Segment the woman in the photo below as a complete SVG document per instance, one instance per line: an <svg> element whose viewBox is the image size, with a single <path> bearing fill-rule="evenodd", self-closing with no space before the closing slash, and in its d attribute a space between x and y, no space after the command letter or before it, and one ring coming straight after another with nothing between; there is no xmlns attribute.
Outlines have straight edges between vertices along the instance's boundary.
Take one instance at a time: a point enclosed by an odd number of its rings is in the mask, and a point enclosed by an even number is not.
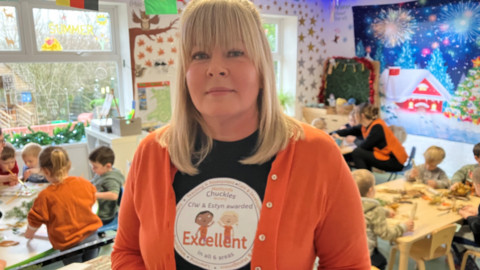
<svg viewBox="0 0 480 270"><path fill-rule="evenodd" d="M336 131L333 135L334 138L349 136L349 135L358 136L362 135L365 138L351 154L354 163L354 167L358 169L366 169L370 170L375 167L381 170L390 171L402 171L408 156L404 148L400 142L382 119L378 118L378 108L364 103L359 105L357 117L358 121L361 125L356 126L346 129Z"/></svg>
<svg viewBox="0 0 480 270"><path fill-rule="evenodd" d="M363 214L358 190L335 144L328 136L283 114L276 95L274 70L269 45L263 30L259 13L249 0L193 0L187 7L182 15L176 104L170 125L144 139L137 150L130 171L120 211L118 232L112 256L112 269L288 269L311 270L316 256L320 257L321 268L334 269L370 269ZM217 224L225 211L234 211L238 220L234 235L225 235L225 228ZM224 223L233 223L237 221L225 219Z"/></svg>

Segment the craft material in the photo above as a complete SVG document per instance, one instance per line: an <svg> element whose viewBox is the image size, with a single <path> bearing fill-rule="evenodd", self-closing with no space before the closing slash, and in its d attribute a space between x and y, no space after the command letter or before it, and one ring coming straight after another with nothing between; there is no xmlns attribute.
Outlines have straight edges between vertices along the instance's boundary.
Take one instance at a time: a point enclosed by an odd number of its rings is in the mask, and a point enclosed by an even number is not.
<svg viewBox="0 0 480 270"><path fill-rule="evenodd" d="M15 207L11 210L7 212L6 213L6 218L17 218L19 222L21 222L27 218L28 213L33 205L34 201L34 200L28 201L30 202L24 201L22 202L21 206Z"/></svg>
<svg viewBox="0 0 480 270"><path fill-rule="evenodd" d="M7 205L12 202L18 197L18 193L13 197L6 203Z"/></svg>
<svg viewBox="0 0 480 270"><path fill-rule="evenodd" d="M19 244L19 242L15 241L8 240L0 242L0 247L6 247L15 246Z"/></svg>
<svg viewBox="0 0 480 270"><path fill-rule="evenodd" d="M452 195L457 196L463 196L463 197L467 196L471 189L470 187L461 183L458 183L452 191Z"/></svg>
<svg viewBox="0 0 480 270"><path fill-rule="evenodd" d="M431 199L433 200L430 200L429 204L432 205L438 205L442 203L442 196L435 196Z"/></svg>
<svg viewBox="0 0 480 270"><path fill-rule="evenodd" d="M410 213L410 217L409 219L413 221L415 218L417 207L417 203L416 201L413 205L412 209Z"/></svg>
<svg viewBox="0 0 480 270"><path fill-rule="evenodd" d="M430 187L429 188L428 186L427 191L435 195L439 195L441 193L439 192L434 189Z"/></svg>

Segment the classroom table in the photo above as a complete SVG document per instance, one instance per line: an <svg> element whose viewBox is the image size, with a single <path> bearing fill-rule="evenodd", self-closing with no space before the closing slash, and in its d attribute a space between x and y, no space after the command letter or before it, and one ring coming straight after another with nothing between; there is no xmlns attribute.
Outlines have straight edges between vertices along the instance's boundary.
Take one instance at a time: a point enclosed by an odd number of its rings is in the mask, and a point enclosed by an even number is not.
<svg viewBox="0 0 480 270"><path fill-rule="evenodd" d="M436 205L430 205L428 201L421 198L411 199L412 202L417 202L417 208L414 232L407 232L402 237L395 239L400 253L399 270L407 270L410 250L413 243L424 238L435 230L439 229L445 226L462 220L463 218L456 212L448 211L440 211ZM413 189L413 183L407 182L403 179L398 179L396 180L377 185L376 197L388 201L392 201L394 197L399 196L399 194L392 194L379 192L382 188L397 189ZM403 215L409 215L414 204L401 204L397 210L397 216L400 217ZM465 205L472 205L476 207L480 204L480 198L475 196L469 196L470 201L469 202L457 200L456 205L464 204ZM428 196L432 196L432 194L427 191ZM447 202L451 202L450 200L446 200Z"/></svg>
<svg viewBox="0 0 480 270"><path fill-rule="evenodd" d="M0 247L0 259L6 260L7 264L7 269L13 266L27 263L51 254L58 251L53 249L47 235L45 225L42 226L31 241L25 238L23 233L15 235L12 230L0 231L0 234L3 234L5 240L11 240L19 242L19 245L11 247ZM23 201L30 201L36 197L40 191L48 187L48 184L40 184L26 183L27 187L37 188L37 192L35 194L28 197L18 197L8 204L7 204L13 196L0 196L0 211L4 214L0 219L0 228L7 228L6 224L15 224L17 220L16 218L5 219L6 212L7 212L17 206L21 206ZM19 185L12 187L0 185L0 192L9 189L20 189L21 185ZM94 213L98 213L98 202L91 208ZM23 227L18 229L18 231L23 232L27 229L27 223Z"/></svg>

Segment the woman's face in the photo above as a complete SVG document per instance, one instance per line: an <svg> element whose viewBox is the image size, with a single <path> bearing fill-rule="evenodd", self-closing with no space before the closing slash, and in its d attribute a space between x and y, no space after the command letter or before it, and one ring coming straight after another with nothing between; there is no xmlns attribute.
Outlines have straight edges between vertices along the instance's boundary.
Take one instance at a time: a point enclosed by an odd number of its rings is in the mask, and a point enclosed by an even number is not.
<svg viewBox="0 0 480 270"><path fill-rule="evenodd" d="M217 47L210 53L201 51L196 48L193 49L190 56L192 59L186 73L187 84L191 98L197 110L201 113L203 117L212 118L221 118L226 119L247 114L255 115L257 111L257 99L259 92L259 77L256 71L254 64L246 54L246 49L242 43L234 48L224 51Z"/></svg>

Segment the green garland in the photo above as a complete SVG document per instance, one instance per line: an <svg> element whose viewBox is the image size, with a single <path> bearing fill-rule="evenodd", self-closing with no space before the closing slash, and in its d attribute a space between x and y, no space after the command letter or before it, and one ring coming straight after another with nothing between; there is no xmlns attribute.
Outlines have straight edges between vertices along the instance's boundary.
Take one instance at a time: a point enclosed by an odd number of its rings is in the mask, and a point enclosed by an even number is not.
<svg viewBox="0 0 480 270"><path fill-rule="evenodd" d="M41 131L35 131L30 127L27 129L32 133L19 133L5 134L5 140L13 145L16 149L22 149L24 145L33 142L37 143L43 146L50 145L56 145L65 144L73 142L78 142L82 140L85 136L85 124L80 122L74 125L71 121L67 126L63 127L56 127L53 132L53 134L51 137L48 133ZM90 125L87 121L87 127Z"/></svg>

